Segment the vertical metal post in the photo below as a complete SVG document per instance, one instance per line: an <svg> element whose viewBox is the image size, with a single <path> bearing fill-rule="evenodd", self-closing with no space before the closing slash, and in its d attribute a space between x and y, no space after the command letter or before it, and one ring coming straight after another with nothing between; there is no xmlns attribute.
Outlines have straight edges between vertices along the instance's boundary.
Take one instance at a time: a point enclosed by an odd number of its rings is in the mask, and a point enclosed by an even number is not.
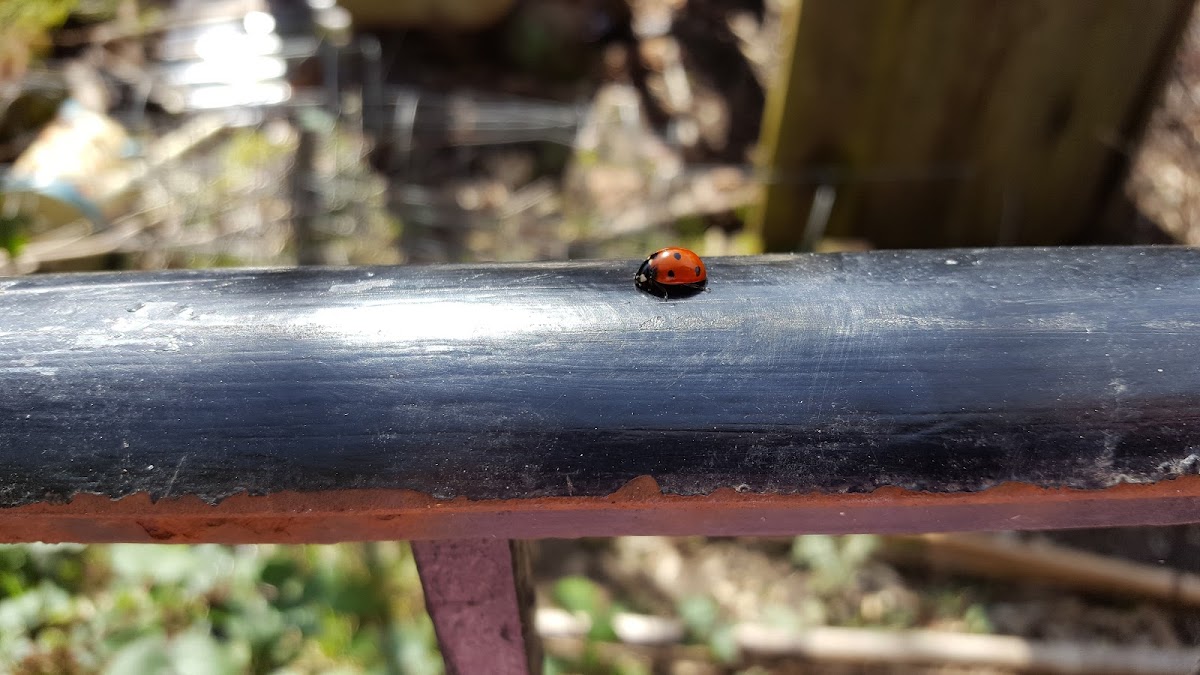
<svg viewBox="0 0 1200 675"><path fill-rule="evenodd" d="M322 196L317 188L316 172L317 132L300 119L295 126L298 132L298 141L291 172L290 189L292 212L293 237L298 265L316 265L322 263L322 249L318 241L316 224Z"/></svg>
<svg viewBox="0 0 1200 675"><path fill-rule="evenodd" d="M423 586L427 609L433 621L448 675L483 673L499 675L528 675L542 671L541 649L531 620L534 601L528 547L522 542L499 539L468 539L437 541L413 541L412 549Z"/></svg>

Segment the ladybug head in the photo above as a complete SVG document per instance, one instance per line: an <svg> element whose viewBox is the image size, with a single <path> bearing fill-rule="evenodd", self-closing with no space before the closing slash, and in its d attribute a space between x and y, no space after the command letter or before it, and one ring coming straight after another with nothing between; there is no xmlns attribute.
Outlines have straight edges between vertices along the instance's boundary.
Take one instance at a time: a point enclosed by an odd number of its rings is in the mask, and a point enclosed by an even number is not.
<svg viewBox="0 0 1200 675"><path fill-rule="evenodd" d="M648 260L642 263L634 277L635 285L639 288L645 289L650 287L655 283L656 269Z"/></svg>

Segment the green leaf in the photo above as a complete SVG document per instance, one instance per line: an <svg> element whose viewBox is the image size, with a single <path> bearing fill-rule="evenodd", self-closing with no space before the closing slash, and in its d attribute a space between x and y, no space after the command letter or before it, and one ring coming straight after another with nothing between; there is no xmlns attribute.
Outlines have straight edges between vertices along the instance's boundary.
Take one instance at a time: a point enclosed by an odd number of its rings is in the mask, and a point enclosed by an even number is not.
<svg viewBox="0 0 1200 675"><path fill-rule="evenodd" d="M828 535L806 535L797 537L793 540L792 553L792 559L795 564L815 570L827 569L836 565L838 560L838 551L835 538Z"/></svg>
<svg viewBox="0 0 1200 675"><path fill-rule="evenodd" d="M297 561L291 558L282 556L273 556L263 565L260 575L260 581L279 588L302 572Z"/></svg>
<svg viewBox="0 0 1200 675"><path fill-rule="evenodd" d="M563 675L572 672L567 661L551 655L547 655L543 664L543 675Z"/></svg>
<svg viewBox="0 0 1200 675"><path fill-rule="evenodd" d="M990 634L995 632L995 627L990 617L986 606L978 603L972 603L966 610L963 617L969 632L980 634Z"/></svg>
<svg viewBox="0 0 1200 675"><path fill-rule="evenodd" d="M6 634L22 632L34 629L42 624L66 620L72 614L73 606L71 598L67 592L48 581L43 581L37 586L19 595L0 602L0 630Z"/></svg>
<svg viewBox="0 0 1200 675"><path fill-rule="evenodd" d="M607 603L600 587L586 577L578 576L568 576L560 579L554 586L554 598L563 608L573 612L582 612L591 616L607 608Z"/></svg>
<svg viewBox="0 0 1200 675"><path fill-rule="evenodd" d="M170 675L170 663L165 636L162 632L140 638L122 647L109 662L102 672L106 675L126 675L134 673L141 675Z"/></svg>
<svg viewBox="0 0 1200 675"><path fill-rule="evenodd" d="M573 612L582 612L591 619L591 628L587 637L593 640L612 640L616 637L611 622L613 610L611 602L603 589L588 578L580 576L569 576L561 579L554 585L554 598L564 608Z"/></svg>
<svg viewBox="0 0 1200 675"><path fill-rule="evenodd" d="M124 581L142 582L147 581L161 585L179 585L194 594L209 592L223 575L235 570L235 562L229 549L224 546L209 544L188 546L184 545L113 544L110 555L113 572Z"/></svg>
<svg viewBox="0 0 1200 675"><path fill-rule="evenodd" d="M12 216L0 216L0 249L7 250L10 255L17 256L28 242L28 231L29 218L20 213Z"/></svg>
<svg viewBox="0 0 1200 675"><path fill-rule="evenodd" d="M843 536L841 543L842 560L845 565L855 569L861 568L875 553L879 547L881 542L880 538L876 535L856 534Z"/></svg>
<svg viewBox="0 0 1200 675"><path fill-rule="evenodd" d="M225 646L217 642L204 630L192 629L171 640L167 647L167 652L174 675L235 675L243 671L244 664L238 664L230 650Z"/></svg>
<svg viewBox="0 0 1200 675"><path fill-rule="evenodd" d="M436 646L436 639L432 623L426 616L425 620L409 624L394 625L393 632L399 662L406 673L425 673L436 675L444 672L444 664Z"/></svg>
<svg viewBox="0 0 1200 675"><path fill-rule="evenodd" d="M710 648L715 656L724 663L731 663L737 660L739 655L735 636L731 626L723 625L715 629L708 642Z"/></svg>
<svg viewBox="0 0 1200 675"><path fill-rule="evenodd" d="M702 595L690 595L685 597L678 603L677 611L681 619L694 636L701 640L707 640L717 623L719 615L719 609L716 603L712 598Z"/></svg>
<svg viewBox="0 0 1200 675"><path fill-rule="evenodd" d="M350 573L345 570L334 570L330 569L318 575L314 589L317 593L314 598L337 612L348 614L376 615L381 612L385 599L380 593L370 578L363 575Z"/></svg>
<svg viewBox="0 0 1200 675"><path fill-rule="evenodd" d="M121 580L133 582L149 581L168 584L182 582L195 568L194 557L186 546L167 546L136 544L118 544L111 547L110 558L113 570Z"/></svg>

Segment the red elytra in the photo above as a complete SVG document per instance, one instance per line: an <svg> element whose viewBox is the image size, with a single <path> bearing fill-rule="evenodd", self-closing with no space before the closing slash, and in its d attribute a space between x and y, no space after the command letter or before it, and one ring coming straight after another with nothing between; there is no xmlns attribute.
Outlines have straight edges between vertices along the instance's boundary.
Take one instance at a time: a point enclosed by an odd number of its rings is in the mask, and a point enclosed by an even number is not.
<svg viewBox="0 0 1200 675"><path fill-rule="evenodd" d="M639 289L655 295L667 297L687 295L705 289L707 282L707 270L701 258L691 250L675 247L668 247L651 254L641 265L635 276L635 285Z"/></svg>

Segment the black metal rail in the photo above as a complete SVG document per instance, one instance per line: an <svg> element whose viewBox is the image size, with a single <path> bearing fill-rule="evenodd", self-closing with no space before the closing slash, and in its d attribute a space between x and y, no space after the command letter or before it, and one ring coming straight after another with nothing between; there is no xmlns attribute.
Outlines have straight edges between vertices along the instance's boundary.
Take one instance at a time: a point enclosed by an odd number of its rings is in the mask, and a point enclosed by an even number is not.
<svg viewBox="0 0 1200 675"><path fill-rule="evenodd" d="M0 506L11 507L93 493L115 498L145 491L155 498L193 494L213 503L235 494L401 487L440 497L497 498L605 495L641 475L652 475L666 493L697 494L724 487L761 493L864 492L883 486L938 492L975 491L1007 481L1084 488L1169 479L1200 467L1200 251L1184 248L1097 248L901 252L709 259L711 290L689 299L665 301L634 290L635 261L352 269L230 270L40 276L0 280Z"/></svg>

